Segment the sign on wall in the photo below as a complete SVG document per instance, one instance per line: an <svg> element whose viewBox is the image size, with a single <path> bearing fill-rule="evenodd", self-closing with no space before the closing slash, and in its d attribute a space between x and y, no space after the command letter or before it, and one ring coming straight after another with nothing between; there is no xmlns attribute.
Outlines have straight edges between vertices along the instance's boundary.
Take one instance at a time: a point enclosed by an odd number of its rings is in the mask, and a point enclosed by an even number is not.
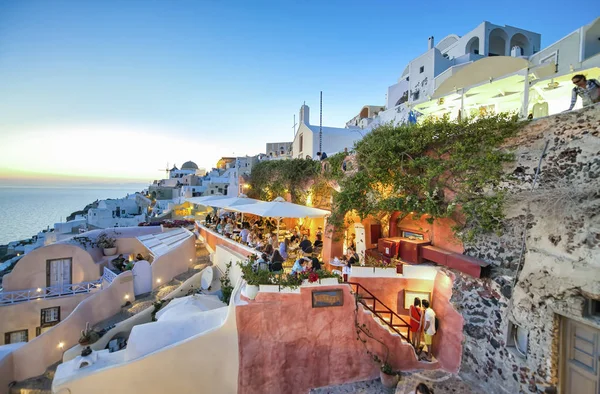
<svg viewBox="0 0 600 394"><path fill-rule="evenodd" d="M312 290L312 307L315 308L326 307L343 306L343 292L341 288L336 290Z"/></svg>

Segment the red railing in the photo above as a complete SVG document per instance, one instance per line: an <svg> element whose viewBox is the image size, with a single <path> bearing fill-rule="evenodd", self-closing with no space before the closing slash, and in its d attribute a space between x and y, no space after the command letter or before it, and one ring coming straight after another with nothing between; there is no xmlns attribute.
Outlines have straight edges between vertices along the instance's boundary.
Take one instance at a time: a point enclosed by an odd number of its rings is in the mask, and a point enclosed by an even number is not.
<svg viewBox="0 0 600 394"><path fill-rule="evenodd" d="M377 317L393 331L399 335L403 339L412 345L410 338L410 325L405 320L392 310L367 289L359 283L353 282L347 282L355 294L355 299L357 304L359 303ZM404 327L406 330L406 334L404 334L398 329L403 329ZM372 306L368 304L368 300L372 300ZM378 304L382 307L379 309L377 308Z"/></svg>

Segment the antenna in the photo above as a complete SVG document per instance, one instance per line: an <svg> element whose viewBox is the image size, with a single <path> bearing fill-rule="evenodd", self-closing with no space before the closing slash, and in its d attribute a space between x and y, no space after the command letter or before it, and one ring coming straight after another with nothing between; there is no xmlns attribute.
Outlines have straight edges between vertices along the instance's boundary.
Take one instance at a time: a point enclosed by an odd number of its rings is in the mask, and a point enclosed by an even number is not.
<svg viewBox="0 0 600 394"><path fill-rule="evenodd" d="M296 132L296 128L297 122L296 124L295 113L294 115L294 120L293 127L294 137L295 139Z"/></svg>
<svg viewBox="0 0 600 394"><path fill-rule="evenodd" d="M169 163L167 161L166 168L164 170L166 174L167 179L169 176L170 171L169 167ZM163 171L163 169L159 169L159 171Z"/></svg>
<svg viewBox="0 0 600 394"><path fill-rule="evenodd" d="M323 153L322 148L322 113L323 93L321 90L320 95L320 117L319 136L319 152Z"/></svg>

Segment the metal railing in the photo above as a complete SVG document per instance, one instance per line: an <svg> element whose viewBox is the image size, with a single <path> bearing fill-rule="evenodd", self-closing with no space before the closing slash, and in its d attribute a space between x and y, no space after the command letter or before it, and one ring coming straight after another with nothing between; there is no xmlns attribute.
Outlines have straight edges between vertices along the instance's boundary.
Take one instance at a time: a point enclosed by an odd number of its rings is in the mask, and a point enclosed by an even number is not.
<svg viewBox="0 0 600 394"><path fill-rule="evenodd" d="M106 267L104 267L103 272L102 279L108 282L109 284L113 282L113 281L117 276L118 275L111 270Z"/></svg>
<svg viewBox="0 0 600 394"><path fill-rule="evenodd" d="M101 287L102 279L95 280L97 281L84 282L59 286L53 286L41 288L13 291L4 291L0 292L0 306L8 305L23 302L39 299L44 299L67 296L91 292L92 291Z"/></svg>
<svg viewBox="0 0 600 394"><path fill-rule="evenodd" d="M412 345L410 338L410 325L401 317L381 301L372 293L359 283L353 282L347 282L351 287L355 295L356 302L361 304L365 309L369 310L372 314L378 318L394 332L398 334L403 339ZM406 334L404 334L399 330L406 329ZM370 306L368 301L373 301Z"/></svg>

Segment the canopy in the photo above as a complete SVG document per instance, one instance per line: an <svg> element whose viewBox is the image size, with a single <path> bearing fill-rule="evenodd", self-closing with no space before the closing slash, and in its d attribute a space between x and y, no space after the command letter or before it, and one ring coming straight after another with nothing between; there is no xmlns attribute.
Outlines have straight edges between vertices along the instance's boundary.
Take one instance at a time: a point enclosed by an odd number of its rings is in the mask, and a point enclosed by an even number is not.
<svg viewBox="0 0 600 394"><path fill-rule="evenodd" d="M228 209L232 207L244 205L249 205L261 203L265 203L262 201L245 197L228 197L230 198L210 200L205 202L205 206L206 205L213 207Z"/></svg>
<svg viewBox="0 0 600 394"><path fill-rule="evenodd" d="M318 218L326 216L330 214L329 211L287 202L283 198L279 197L272 201L256 204L239 205L231 208L231 210L239 212L252 214L264 217L281 218Z"/></svg>
<svg viewBox="0 0 600 394"><path fill-rule="evenodd" d="M230 196L218 195L209 195L211 196L193 197L184 199L189 202L194 204L205 205L211 205L207 203L210 201L213 201L231 198Z"/></svg>
<svg viewBox="0 0 600 394"><path fill-rule="evenodd" d="M529 67L529 62L525 59L507 56L494 56L484 58L476 61L462 68L444 81L440 85L433 94L432 98L439 98L454 93L458 89L466 88L481 83L499 78L507 75L512 74Z"/></svg>

